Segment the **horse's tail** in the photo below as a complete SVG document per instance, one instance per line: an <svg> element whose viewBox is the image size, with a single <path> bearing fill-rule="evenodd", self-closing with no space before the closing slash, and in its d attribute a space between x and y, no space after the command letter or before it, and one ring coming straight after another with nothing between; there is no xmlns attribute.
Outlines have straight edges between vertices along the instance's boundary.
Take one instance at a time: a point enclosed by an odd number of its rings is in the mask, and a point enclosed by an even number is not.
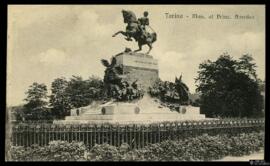
<svg viewBox="0 0 270 166"><path fill-rule="evenodd" d="M152 35L153 38L152 43L153 43L157 40L157 36L156 32L153 32Z"/></svg>

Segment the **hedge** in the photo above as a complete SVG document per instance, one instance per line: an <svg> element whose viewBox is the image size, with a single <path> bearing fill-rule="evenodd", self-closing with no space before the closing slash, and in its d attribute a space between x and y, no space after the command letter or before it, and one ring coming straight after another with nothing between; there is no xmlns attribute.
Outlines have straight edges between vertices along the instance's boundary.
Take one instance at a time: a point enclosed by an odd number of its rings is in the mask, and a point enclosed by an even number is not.
<svg viewBox="0 0 270 166"><path fill-rule="evenodd" d="M48 146L40 146L34 145L30 147L13 146L11 149L11 156L13 161L208 161L220 159L226 156L238 156L247 155L260 150L264 145L264 132L254 132L250 133L242 133L236 136L222 135L211 136L207 134L195 137L192 137L182 140L175 141L169 140L159 143L154 144L150 144L141 149L131 149L128 144L125 143L118 147L107 144L96 145L90 149L87 149L85 145L81 142L51 141Z"/></svg>

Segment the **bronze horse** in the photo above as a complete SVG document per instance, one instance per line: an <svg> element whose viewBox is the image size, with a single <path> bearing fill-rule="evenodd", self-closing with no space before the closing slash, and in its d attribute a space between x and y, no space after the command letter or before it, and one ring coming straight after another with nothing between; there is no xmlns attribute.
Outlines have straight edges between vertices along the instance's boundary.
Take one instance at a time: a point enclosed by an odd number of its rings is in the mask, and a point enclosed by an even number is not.
<svg viewBox="0 0 270 166"><path fill-rule="evenodd" d="M179 95L181 101L179 102L189 104L189 89L186 84L182 82L182 74L178 79L176 76L175 81L175 88Z"/></svg>
<svg viewBox="0 0 270 166"><path fill-rule="evenodd" d="M124 23L127 23L126 31L119 31L115 33L112 37L114 37L118 35L119 34L121 34L127 37L133 37L138 43L139 49L138 49L133 52L137 52L142 50L142 46L146 44L148 45L149 49L147 53L145 54L149 54L152 48L153 48L152 45L157 39L157 35L155 32L151 33L147 33L147 36L145 37L142 36L142 32L139 27L140 26L138 21L134 13L131 11L122 10L123 17L124 19Z"/></svg>

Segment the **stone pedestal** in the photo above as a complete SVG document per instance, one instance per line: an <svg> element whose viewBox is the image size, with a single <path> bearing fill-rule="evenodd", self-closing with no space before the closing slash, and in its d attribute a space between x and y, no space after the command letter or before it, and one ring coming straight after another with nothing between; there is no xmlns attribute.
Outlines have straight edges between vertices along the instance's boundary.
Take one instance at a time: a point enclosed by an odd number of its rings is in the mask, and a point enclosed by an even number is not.
<svg viewBox="0 0 270 166"><path fill-rule="evenodd" d="M115 56L117 63L118 66L122 66L123 70L123 75L125 75L125 79L130 83L135 81L137 80L138 85L142 87L145 90L152 85L159 78L158 63L157 59L154 59L152 56L139 53L129 52L131 53L122 53Z"/></svg>
<svg viewBox="0 0 270 166"><path fill-rule="evenodd" d="M155 102L153 99L146 95L144 98L139 101L134 103L112 102L101 105L95 108L87 107L88 108L85 112L78 116L74 115L68 116L63 120L58 121L54 121L55 124L69 124L98 123L125 123L123 124L131 123L138 124L145 123L161 122L168 121L175 121L198 120L203 120L207 119L204 114L200 114L200 107L186 106L180 106L180 113L175 111L171 111L168 107L161 107L159 103Z"/></svg>

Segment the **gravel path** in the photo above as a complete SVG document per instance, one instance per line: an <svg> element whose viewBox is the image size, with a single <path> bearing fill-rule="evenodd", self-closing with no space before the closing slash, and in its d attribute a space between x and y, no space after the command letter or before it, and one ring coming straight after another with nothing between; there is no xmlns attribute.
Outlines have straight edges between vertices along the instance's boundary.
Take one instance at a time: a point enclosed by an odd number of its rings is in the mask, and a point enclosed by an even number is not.
<svg viewBox="0 0 270 166"><path fill-rule="evenodd" d="M262 149L261 151L253 153L253 154L242 156L238 157L232 156L223 157L225 158L218 160L213 160L216 161L242 161L257 160L263 160L264 158L264 152Z"/></svg>

